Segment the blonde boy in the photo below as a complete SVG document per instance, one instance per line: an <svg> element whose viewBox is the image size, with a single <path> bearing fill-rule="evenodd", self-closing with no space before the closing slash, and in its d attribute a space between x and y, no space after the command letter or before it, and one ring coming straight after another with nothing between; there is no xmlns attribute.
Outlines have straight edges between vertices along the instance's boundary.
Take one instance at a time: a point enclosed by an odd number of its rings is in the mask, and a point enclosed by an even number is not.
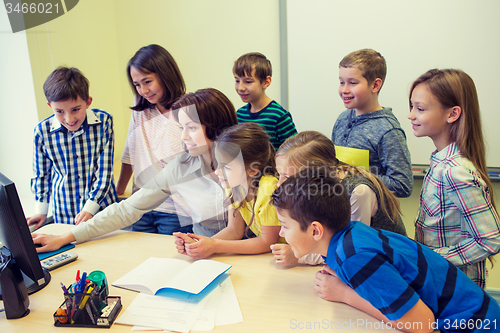
<svg viewBox="0 0 500 333"><path fill-rule="evenodd" d="M235 80L235 90L246 105L237 110L238 123L249 122L254 122L264 127L266 131L270 136L270 140L276 150L289 137L297 133L291 114L287 111L278 103L267 96L265 91L271 83L272 69L270 61L262 53L246 53L236 60L233 66L233 72Z"/></svg>
<svg viewBox="0 0 500 333"><path fill-rule="evenodd" d="M432 332L435 328L445 332L491 332L499 330L497 320L500 316L500 308L497 302L486 293L462 272L439 254L405 236L380 229L372 228L360 222L350 222L350 206L347 194L339 179L331 174L326 167L306 169L290 177L273 193L272 202L276 208L281 225L280 235L285 238L297 258L312 253L318 253L325 257L326 267L316 275L316 290L321 298L331 301L346 303L386 323L387 327L393 327L406 332ZM485 328L485 322L496 324Z"/></svg>
<svg viewBox="0 0 500 333"><path fill-rule="evenodd" d="M397 197L410 197L413 187L413 178L410 155L407 145L405 133L390 107L381 107L378 101L378 95L385 79L386 73L386 62L380 53L370 49L363 49L351 53L342 59L339 65L339 94L347 109L338 118L333 128L332 139L336 146L341 146L369 150L369 157L370 171L380 178L389 190L393 191Z"/></svg>

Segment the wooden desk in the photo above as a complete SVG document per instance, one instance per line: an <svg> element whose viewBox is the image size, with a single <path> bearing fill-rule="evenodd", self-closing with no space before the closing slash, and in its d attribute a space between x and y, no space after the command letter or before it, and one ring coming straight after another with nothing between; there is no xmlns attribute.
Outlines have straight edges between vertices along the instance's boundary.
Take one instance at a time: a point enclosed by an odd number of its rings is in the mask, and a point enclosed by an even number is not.
<svg viewBox="0 0 500 333"><path fill-rule="evenodd" d="M380 323L371 317L347 305L325 301L319 298L314 290L314 275L322 266L298 266L290 268L275 266L272 253L260 255L215 255L209 258L233 265L229 271L244 319L243 323L216 327L215 332L263 332L330 331L337 326L337 330L356 332L396 332L385 328L380 330ZM53 313L64 300L59 281L69 285L74 280L77 269L88 272L95 270L105 271L109 285L151 256L179 258L192 261L189 257L176 253L173 236L123 231L118 231L78 245L72 250L80 255L76 261L51 271L52 280L44 289L30 296L30 314L23 319L7 320L4 313L0 313L0 333L20 332L24 333L67 332L97 332L99 329L59 328L54 326ZM110 295L118 295L122 297L123 306L122 313L138 293L110 286ZM67 225L49 225L44 227L43 232L57 234L72 227ZM132 327L115 324L111 327L112 331L130 332ZM317 330L312 329L316 325Z"/></svg>

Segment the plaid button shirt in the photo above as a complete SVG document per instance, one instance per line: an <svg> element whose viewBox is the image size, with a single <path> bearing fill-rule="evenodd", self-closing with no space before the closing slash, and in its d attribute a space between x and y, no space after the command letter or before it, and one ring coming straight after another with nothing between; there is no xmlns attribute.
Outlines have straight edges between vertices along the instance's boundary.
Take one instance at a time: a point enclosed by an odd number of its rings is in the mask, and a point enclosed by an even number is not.
<svg viewBox="0 0 500 333"><path fill-rule="evenodd" d="M490 190L470 160L464 157L456 145L452 143L444 149L432 154L430 168L425 177L420 196L420 204L415 224L415 240L428 246L458 267L477 284L484 289L486 285L487 272L486 265L486 259L500 251L500 241L499 218L498 214L492 205Z"/></svg>
<svg viewBox="0 0 500 333"><path fill-rule="evenodd" d="M75 216L83 210L95 215L99 210L116 201L117 197L113 179L113 163L114 145L113 122L111 115L103 111L89 108L86 112L86 120L76 132L70 132L52 115L38 124L35 129L34 136L33 176L31 180L32 191L35 196L36 203L35 210L36 214L47 214L50 199L52 200L55 223L73 224Z"/></svg>

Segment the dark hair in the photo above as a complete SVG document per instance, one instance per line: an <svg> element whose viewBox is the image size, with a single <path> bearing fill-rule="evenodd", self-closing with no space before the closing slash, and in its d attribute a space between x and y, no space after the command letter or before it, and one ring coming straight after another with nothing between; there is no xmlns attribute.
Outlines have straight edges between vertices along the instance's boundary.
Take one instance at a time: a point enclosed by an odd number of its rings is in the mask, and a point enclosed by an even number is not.
<svg viewBox="0 0 500 333"><path fill-rule="evenodd" d="M352 52L344 57L339 63L339 67L348 68L354 67L359 69L362 73L363 77L367 80L369 84L373 83L379 77L382 81L382 86L385 81L387 71L387 67L386 62L383 56L378 52L372 49L362 49L357 51Z"/></svg>
<svg viewBox="0 0 500 333"><path fill-rule="evenodd" d="M179 109L183 108L186 113L194 122L202 124L205 128L205 134L209 140L214 141L220 134L224 130L229 127L237 124L237 118L234 106L228 98L223 93L216 89L212 88L201 89L193 93L189 93L181 97L175 102L172 105L174 119L178 120L178 115Z"/></svg>
<svg viewBox="0 0 500 333"><path fill-rule="evenodd" d="M236 60L233 66L233 73L241 77L248 76L249 78L252 74L252 70L255 69L255 77L259 79L261 83L266 80L268 76L272 76L272 67L270 62L263 54L256 52L248 53L241 56Z"/></svg>
<svg viewBox="0 0 500 333"><path fill-rule="evenodd" d="M271 144L269 135L262 126L252 122L247 122L227 128L216 140L216 154L222 160L231 161L238 157L240 153L246 170L253 170L258 172L252 179L248 190L257 193L261 177L265 175L276 176L275 153L274 146ZM235 209L235 213L246 203L246 193L241 193L240 188L233 188L226 204L230 204L236 202L240 202L239 206ZM255 212L252 208L252 216L246 227L245 233L247 233L253 221ZM258 200L254 200L254 207L256 202Z"/></svg>
<svg viewBox="0 0 500 333"><path fill-rule="evenodd" d="M52 72L47 78L43 86L44 93L47 100L49 102L65 101L71 99L76 101L79 97L87 102L89 98L89 80L76 68L70 68L61 66Z"/></svg>
<svg viewBox="0 0 500 333"><path fill-rule="evenodd" d="M164 91L163 99L159 103L167 109L171 109L173 102L186 93L186 88L184 80L176 62L172 56L167 50L160 46L155 44L141 47L129 61L127 67L127 76L133 91L136 95L137 100L137 104L130 109L140 111L151 108L152 104L146 99L138 94L130 73L131 66L146 74L156 73L161 81Z"/></svg>
<svg viewBox="0 0 500 333"><path fill-rule="evenodd" d="M333 232L336 233L346 227L350 222L351 209L349 199L345 189L340 180L334 173L329 172L329 166L307 168L291 176L279 187L274 192L272 196L271 203L279 210L286 210L290 217L294 220L298 222L302 231L306 231L310 224L314 221L320 222L324 227Z"/></svg>

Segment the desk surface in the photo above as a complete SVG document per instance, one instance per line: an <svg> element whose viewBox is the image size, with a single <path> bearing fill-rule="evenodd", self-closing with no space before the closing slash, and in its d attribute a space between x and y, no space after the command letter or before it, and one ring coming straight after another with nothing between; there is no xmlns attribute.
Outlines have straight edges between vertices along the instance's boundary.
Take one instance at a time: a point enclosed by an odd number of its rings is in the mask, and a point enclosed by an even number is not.
<svg viewBox="0 0 500 333"><path fill-rule="evenodd" d="M286 268L275 265L272 254L259 255L214 255L209 258L233 265L229 271L244 319L243 323L216 327L214 332L268 332L325 331L337 328L343 331L396 332L386 328L382 329L375 319L347 305L330 302L320 299L314 290L314 277L320 266L298 266ZM0 313L0 333L15 332L29 333L60 332L74 330L80 332L96 332L96 329L58 328L53 325L53 313L63 301L62 293L59 282L67 284L74 280L77 269L88 272L95 270L104 271L110 284L150 257L170 257L193 261L188 257L177 253L174 244L174 238L171 236L123 231L117 231L95 240L79 244L72 250L80 255L77 260L51 272L52 280L44 289L30 296L30 314L23 319L7 320L4 313ZM121 295L123 306L122 313L138 293L110 286L110 295ZM49 225L44 227L43 232L56 234L71 227L67 225ZM131 326L113 324L111 331L131 332Z"/></svg>

